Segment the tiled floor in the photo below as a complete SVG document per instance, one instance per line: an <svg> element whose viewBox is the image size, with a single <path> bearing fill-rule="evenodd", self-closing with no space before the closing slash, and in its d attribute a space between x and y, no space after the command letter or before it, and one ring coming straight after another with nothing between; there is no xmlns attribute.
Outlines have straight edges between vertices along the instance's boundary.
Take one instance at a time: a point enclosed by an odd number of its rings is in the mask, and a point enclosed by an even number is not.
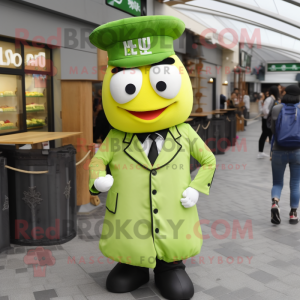
<svg viewBox="0 0 300 300"><path fill-rule="evenodd" d="M300 291L300 225L293 226L288 224L289 200L289 190L288 185L289 175L288 168L286 174L286 185L283 190L281 207L282 223L278 228L270 223L270 207L271 169L269 159L257 160L256 157L261 125L259 121L247 127L247 131L239 134L239 142L246 141L246 147L239 151L238 147L230 148L226 154L217 156L218 169L215 176L210 196L201 195L197 205L200 218L208 220L201 228L206 236L200 255L186 262L188 272L195 286L194 300L219 299L249 299L253 300L264 299L298 299ZM162 299L153 282L153 274L150 282L138 290L131 293L121 295L108 293L105 288L105 280L114 263L103 258L98 248L98 242L105 209L103 205L90 216L81 216L78 221L80 229L76 238L68 243L57 247L44 247L51 251L56 260L55 265L47 267L45 277L34 277L34 269L23 262L26 250L24 247L16 247L0 256L0 300L80 300L84 299L95 300L135 299L156 300ZM264 152L270 151L268 143ZM101 194L101 201L105 200L105 195ZM248 231L242 232L247 227Z"/></svg>

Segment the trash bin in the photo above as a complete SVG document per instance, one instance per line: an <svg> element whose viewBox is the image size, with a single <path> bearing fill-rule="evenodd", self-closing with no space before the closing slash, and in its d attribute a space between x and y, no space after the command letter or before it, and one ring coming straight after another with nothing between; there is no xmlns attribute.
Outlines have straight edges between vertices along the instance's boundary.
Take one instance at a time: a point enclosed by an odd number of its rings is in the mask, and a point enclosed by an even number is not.
<svg viewBox="0 0 300 300"><path fill-rule="evenodd" d="M210 124L208 128L208 139L206 140L206 144L215 155L222 154L224 154L227 148L227 142L225 134L225 118L223 117L218 117L220 118L212 117L214 118L210 119Z"/></svg>
<svg viewBox="0 0 300 300"><path fill-rule="evenodd" d="M188 123L191 125L191 126L197 133L204 142L206 142L208 135L208 128L210 124L208 119L206 118L208 117L197 117ZM191 156L191 172L200 167L200 165L198 161Z"/></svg>
<svg viewBox="0 0 300 300"><path fill-rule="evenodd" d="M200 137L204 142L207 140L208 136L208 132L207 130L209 126L209 122L210 120L206 117L198 117L194 119L190 124L198 134ZM198 128L198 132L197 130Z"/></svg>
<svg viewBox="0 0 300 300"><path fill-rule="evenodd" d="M201 125L198 133L202 140L206 143L206 141L208 138L208 129L210 125L210 120L206 117L202 118L200 118Z"/></svg>
<svg viewBox="0 0 300 300"><path fill-rule="evenodd" d="M77 223L76 216L76 150L72 145L46 150L18 150L11 146L5 146L1 145L1 150L7 159L7 165L17 169L33 172L49 171L47 174L33 174L23 173L12 170L8 170L8 193L10 201L10 237L11 243L29 246L42 246L62 244L71 240L76 236Z"/></svg>
<svg viewBox="0 0 300 300"><path fill-rule="evenodd" d="M6 158L2 156L0 156L0 253L9 249L10 247L10 236L9 215L9 205L8 188L7 171L5 167L6 163Z"/></svg>

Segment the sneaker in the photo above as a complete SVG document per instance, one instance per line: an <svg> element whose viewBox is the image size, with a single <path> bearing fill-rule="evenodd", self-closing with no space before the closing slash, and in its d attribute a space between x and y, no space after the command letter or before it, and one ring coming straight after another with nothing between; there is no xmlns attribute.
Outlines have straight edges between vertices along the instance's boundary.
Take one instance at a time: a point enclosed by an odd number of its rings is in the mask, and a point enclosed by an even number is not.
<svg viewBox="0 0 300 300"><path fill-rule="evenodd" d="M268 158L271 157L263 152L259 152L257 156L258 159L260 159L268 157Z"/></svg>
<svg viewBox="0 0 300 300"><path fill-rule="evenodd" d="M277 225L281 223L280 214L280 210L279 206L278 201L274 200L272 201L271 216L271 221L272 223Z"/></svg>
<svg viewBox="0 0 300 300"><path fill-rule="evenodd" d="M297 224L299 220L297 216L297 209L291 209L290 214L290 218L289 223L292 224Z"/></svg>

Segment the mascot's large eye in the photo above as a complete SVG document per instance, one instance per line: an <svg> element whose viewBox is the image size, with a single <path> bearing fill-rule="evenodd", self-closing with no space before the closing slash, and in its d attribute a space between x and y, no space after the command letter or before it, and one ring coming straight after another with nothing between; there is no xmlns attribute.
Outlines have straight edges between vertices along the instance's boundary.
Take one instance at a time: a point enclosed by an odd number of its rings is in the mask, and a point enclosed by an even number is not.
<svg viewBox="0 0 300 300"><path fill-rule="evenodd" d="M150 68L150 82L152 86L152 87L156 92L156 93L162 97L167 99L171 99L175 97L178 93L180 91L181 85L181 76L177 67L173 65L157 65Z"/></svg>
<svg viewBox="0 0 300 300"><path fill-rule="evenodd" d="M139 93L142 86L142 78L143 80L142 72L138 69L129 69L127 70L123 70L112 76L110 83L110 91L113 98L116 102L120 104L124 104L134 99Z"/></svg>

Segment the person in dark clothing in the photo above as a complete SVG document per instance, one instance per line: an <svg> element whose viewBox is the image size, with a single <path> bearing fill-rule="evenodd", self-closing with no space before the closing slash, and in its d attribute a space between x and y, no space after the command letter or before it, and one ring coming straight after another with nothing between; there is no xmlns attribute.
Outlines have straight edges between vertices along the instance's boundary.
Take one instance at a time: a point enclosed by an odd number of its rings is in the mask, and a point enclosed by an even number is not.
<svg viewBox="0 0 300 300"><path fill-rule="evenodd" d="M267 124L267 120L269 113L271 110L273 106L275 101L279 98L279 91L277 86L272 86L270 89L269 94L270 92L270 97L269 97L264 101L262 109L263 113L262 122L262 133L259 140L259 152L257 156L257 158L263 158L270 157L270 155L266 154L263 152L265 143L268 136L269 138L272 136L272 132L270 128L268 128Z"/></svg>
<svg viewBox="0 0 300 300"><path fill-rule="evenodd" d="M272 196L271 221L274 224L280 224L281 221L280 216L279 202L284 182L284 174L287 164L289 164L290 172L290 204L291 210L289 215L290 217L290 224L298 224L297 209L299 205L300 193L300 147L291 149L292 148L283 148L278 145L275 138L272 150L272 164L273 184L271 196ZM300 102L300 88L294 85L286 87L286 93L280 102L289 105L293 105ZM276 122L283 107L282 103L277 105L272 108L271 130L275 135Z"/></svg>
<svg viewBox="0 0 300 300"><path fill-rule="evenodd" d="M266 98L265 93L261 92L259 97L260 97L258 101L259 112L261 113L262 117L261 116L262 121L262 125L264 121L262 120L264 119L263 116L263 106L265 101L267 97ZM272 137L272 131L269 131L269 136L268 134L269 142L270 143L271 143Z"/></svg>
<svg viewBox="0 0 300 300"><path fill-rule="evenodd" d="M103 142L112 128L112 127L108 121L104 112L103 107L99 112L96 119L95 124L95 135L97 138L98 140L100 137Z"/></svg>
<svg viewBox="0 0 300 300"><path fill-rule="evenodd" d="M109 132L112 128L107 119L103 109L102 102L102 90L100 89L97 91L98 97L94 99L93 104L93 142L97 144L97 140L102 139L100 140L104 141Z"/></svg>
<svg viewBox="0 0 300 300"><path fill-rule="evenodd" d="M96 143L96 142L99 137L99 131L96 126L96 122L98 115L102 109L102 107L101 100L99 98L95 98L93 101L93 142Z"/></svg>
<svg viewBox="0 0 300 300"><path fill-rule="evenodd" d="M220 96L220 109L224 109L225 107L225 105L224 105L226 101L226 97L222 94Z"/></svg>

